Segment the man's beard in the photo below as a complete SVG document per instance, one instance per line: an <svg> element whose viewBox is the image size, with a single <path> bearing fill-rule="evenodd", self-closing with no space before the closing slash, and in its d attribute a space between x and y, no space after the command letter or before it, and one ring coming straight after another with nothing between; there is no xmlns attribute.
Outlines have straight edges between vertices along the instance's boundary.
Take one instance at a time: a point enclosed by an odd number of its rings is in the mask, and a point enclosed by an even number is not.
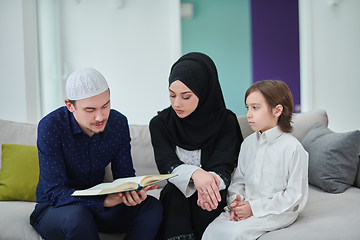
<svg viewBox="0 0 360 240"><path fill-rule="evenodd" d="M92 123L91 125L98 125L104 123L105 123L104 130L102 131L96 132L92 130L89 128L87 128L89 131L95 134L98 134L104 131L106 126L106 123L107 119L104 120L99 122Z"/></svg>

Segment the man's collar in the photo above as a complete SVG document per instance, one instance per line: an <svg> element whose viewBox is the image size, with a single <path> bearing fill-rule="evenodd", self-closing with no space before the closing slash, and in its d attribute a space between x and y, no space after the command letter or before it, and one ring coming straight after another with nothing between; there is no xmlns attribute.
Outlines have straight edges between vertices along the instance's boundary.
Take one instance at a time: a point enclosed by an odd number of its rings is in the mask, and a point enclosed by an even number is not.
<svg viewBox="0 0 360 240"><path fill-rule="evenodd" d="M73 133L76 134L83 132L76 120L73 114L74 113L69 112L70 114L70 116L72 128Z"/></svg>
<svg viewBox="0 0 360 240"><path fill-rule="evenodd" d="M81 128L75 118L73 114L73 113L70 112L70 114L72 129L73 133L76 134L83 133L82 129ZM111 127L109 122L110 116L109 114L109 117L106 123L106 125L104 131L102 133L106 134L107 132L111 131ZM98 134L97 132L96 134Z"/></svg>

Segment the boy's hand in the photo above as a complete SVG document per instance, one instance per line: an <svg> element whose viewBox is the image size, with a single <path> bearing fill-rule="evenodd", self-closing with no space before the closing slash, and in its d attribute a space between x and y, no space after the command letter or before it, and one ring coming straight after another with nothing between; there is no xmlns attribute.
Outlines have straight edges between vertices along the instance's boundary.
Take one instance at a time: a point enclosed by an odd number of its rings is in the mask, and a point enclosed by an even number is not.
<svg viewBox="0 0 360 240"><path fill-rule="evenodd" d="M235 200L231 204L230 221L232 221L234 219L236 221L244 220L252 216L253 215L251 207L248 201L241 202L241 199L240 195L237 195Z"/></svg>
<svg viewBox="0 0 360 240"><path fill-rule="evenodd" d="M230 215L230 221L235 220L235 221L239 221L239 220L234 210L236 206L237 207L241 202L241 198L239 194L237 196L236 194L236 199L231 203L230 208L231 208Z"/></svg>

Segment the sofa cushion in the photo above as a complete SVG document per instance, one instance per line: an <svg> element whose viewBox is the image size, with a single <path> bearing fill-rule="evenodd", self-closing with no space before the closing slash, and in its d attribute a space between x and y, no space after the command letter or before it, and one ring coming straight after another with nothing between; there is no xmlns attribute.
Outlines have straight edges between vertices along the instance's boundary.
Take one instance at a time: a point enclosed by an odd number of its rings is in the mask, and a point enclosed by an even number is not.
<svg viewBox="0 0 360 240"><path fill-rule="evenodd" d="M34 209L36 202L12 201L0 201L0 239L15 240L19 239L26 240L41 240L40 236L30 224L29 219L30 215Z"/></svg>
<svg viewBox="0 0 360 240"><path fill-rule="evenodd" d="M317 110L313 110L308 112L299 113L295 113L292 120L293 122L292 127L293 125L293 131L291 134L297 138L301 143L305 137L315 123L319 122L323 124L324 126L328 126L328 117L326 111L318 109Z"/></svg>
<svg viewBox="0 0 360 240"><path fill-rule="evenodd" d="M130 128L131 144L131 153L134 167L136 171L136 175L140 176L144 175L155 174L159 174L155 161L153 149L151 142L151 138L149 129L149 125L130 125L129 130Z"/></svg>
<svg viewBox="0 0 360 240"><path fill-rule="evenodd" d="M356 179L354 185L355 186L359 188L360 188L360 155L359 156L359 160L357 174ZM359 152L360 153L360 149Z"/></svg>
<svg viewBox="0 0 360 240"><path fill-rule="evenodd" d="M241 129L242 135L244 139L248 136L254 132L248 123L247 118L245 115L240 115L242 116L237 116L238 121Z"/></svg>
<svg viewBox="0 0 360 240"><path fill-rule="evenodd" d="M0 200L4 201L13 200L32 201L36 201L36 187L38 182L39 174L38 154L37 147L29 145L9 144L2 144L2 167L0 171Z"/></svg>
<svg viewBox="0 0 360 240"><path fill-rule="evenodd" d="M316 123L307 134L302 142L305 149L309 154L309 183L322 188L324 191L332 193L340 193L345 191L349 187L354 184L357 172L359 159L360 132L359 130L343 133L337 133L333 132L325 126L320 123Z"/></svg>
<svg viewBox="0 0 360 240"><path fill-rule="evenodd" d="M142 176L152 174L159 174L154 157L154 154L151 142L149 127L146 125L129 125L131 141L131 152L133 163L134 168L137 176ZM111 163L105 168L105 181L108 182L114 181L113 180L111 169ZM158 183L158 187L163 187L166 183L166 181Z"/></svg>
<svg viewBox="0 0 360 240"><path fill-rule="evenodd" d="M320 240L339 239L354 240L359 239L360 231L357 224L360 222L360 206L359 202L360 192L360 188L351 187L342 194L330 194L316 187L309 185L309 195L307 203L305 207L294 224L293 224L288 227L266 233L257 240L281 240L285 239L298 240L314 240L312 239Z"/></svg>

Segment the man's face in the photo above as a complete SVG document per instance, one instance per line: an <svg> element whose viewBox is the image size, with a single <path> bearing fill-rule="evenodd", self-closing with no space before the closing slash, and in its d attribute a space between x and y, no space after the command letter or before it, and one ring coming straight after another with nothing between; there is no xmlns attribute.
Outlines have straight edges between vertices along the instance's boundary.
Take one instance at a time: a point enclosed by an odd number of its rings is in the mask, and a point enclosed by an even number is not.
<svg viewBox="0 0 360 240"><path fill-rule="evenodd" d="M82 130L91 137L96 133L104 131L109 116L110 110L110 100L109 89L104 92L95 96L79 100L76 100L75 105L72 104L65 100L66 106L68 107L69 111L73 113L76 120Z"/></svg>

